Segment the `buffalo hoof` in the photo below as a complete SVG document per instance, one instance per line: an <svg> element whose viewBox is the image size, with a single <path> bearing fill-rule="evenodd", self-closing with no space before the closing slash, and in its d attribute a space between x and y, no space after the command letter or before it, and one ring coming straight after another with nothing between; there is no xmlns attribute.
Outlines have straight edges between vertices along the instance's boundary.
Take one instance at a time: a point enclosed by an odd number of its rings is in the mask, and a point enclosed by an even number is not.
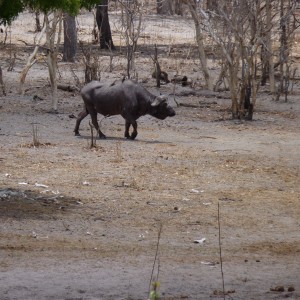
<svg viewBox="0 0 300 300"><path fill-rule="evenodd" d="M103 134L98 137L101 139L106 139L106 136Z"/></svg>
<svg viewBox="0 0 300 300"><path fill-rule="evenodd" d="M79 132L75 132L75 136L81 136Z"/></svg>
<svg viewBox="0 0 300 300"><path fill-rule="evenodd" d="M137 134L132 134L130 137L131 140L134 140L136 138Z"/></svg>

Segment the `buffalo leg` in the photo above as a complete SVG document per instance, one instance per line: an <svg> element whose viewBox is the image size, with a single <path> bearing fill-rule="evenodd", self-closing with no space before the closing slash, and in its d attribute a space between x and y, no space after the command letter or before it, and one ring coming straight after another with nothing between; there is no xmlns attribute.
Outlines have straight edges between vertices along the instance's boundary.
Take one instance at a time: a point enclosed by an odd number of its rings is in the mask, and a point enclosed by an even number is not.
<svg viewBox="0 0 300 300"><path fill-rule="evenodd" d="M138 133L137 130L137 123L135 120L132 122L131 123L133 127L133 131L130 137L130 139L134 140L136 137Z"/></svg>
<svg viewBox="0 0 300 300"><path fill-rule="evenodd" d="M88 115L88 111L85 109L84 111L80 112L77 118L75 127L74 132L75 132L75 136L80 136L79 129L80 124L83 119Z"/></svg>
<svg viewBox="0 0 300 300"><path fill-rule="evenodd" d="M90 109L89 112L91 116L92 122L92 123L97 131L99 135L100 138L105 139L106 137L101 131L98 124L97 117L97 113L94 109Z"/></svg>
<svg viewBox="0 0 300 300"><path fill-rule="evenodd" d="M124 133L125 138L129 139L130 138L129 129L131 125L131 123L130 122L126 120L125 127L125 135Z"/></svg>
<svg viewBox="0 0 300 300"><path fill-rule="evenodd" d="M137 130L137 122L134 120L130 121L126 120L125 127L125 132L124 136L128 139L130 139L134 140L136 137L138 133ZM131 124L133 127L133 131L131 135L130 135L129 131Z"/></svg>

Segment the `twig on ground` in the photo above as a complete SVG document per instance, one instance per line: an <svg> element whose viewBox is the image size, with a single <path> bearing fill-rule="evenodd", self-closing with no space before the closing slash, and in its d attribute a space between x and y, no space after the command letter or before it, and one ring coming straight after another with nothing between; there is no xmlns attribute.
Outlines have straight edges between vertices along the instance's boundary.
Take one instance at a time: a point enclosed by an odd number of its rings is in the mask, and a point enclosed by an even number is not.
<svg viewBox="0 0 300 300"><path fill-rule="evenodd" d="M158 258L158 253L160 240L161 236L162 229L162 225L161 223L159 229L158 233L158 237L157 239L156 250L153 265L151 275L149 286L149 294L148 292L149 296L151 292L151 288L153 282L154 289L158 287L158 280L160 268L160 266ZM157 272L156 280L154 281L153 277L154 275L155 266L157 261L158 261ZM154 292L156 293L157 291L155 290Z"/></svg>

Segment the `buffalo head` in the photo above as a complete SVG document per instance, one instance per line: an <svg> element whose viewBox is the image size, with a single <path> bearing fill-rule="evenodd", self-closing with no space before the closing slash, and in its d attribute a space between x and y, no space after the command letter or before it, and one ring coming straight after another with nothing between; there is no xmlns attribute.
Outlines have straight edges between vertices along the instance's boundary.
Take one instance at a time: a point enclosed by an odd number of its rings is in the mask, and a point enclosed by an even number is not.
<svg viewBox="0 0 300 300"><path fill-rule="evenodd" d="M168 99L166 95L160 95L155 98L151 104L153 110L151 114L153 116L159 119L163 120L168 117L172 117L176 115L176 114L173 108L167 104L167 101Z"/></svg>

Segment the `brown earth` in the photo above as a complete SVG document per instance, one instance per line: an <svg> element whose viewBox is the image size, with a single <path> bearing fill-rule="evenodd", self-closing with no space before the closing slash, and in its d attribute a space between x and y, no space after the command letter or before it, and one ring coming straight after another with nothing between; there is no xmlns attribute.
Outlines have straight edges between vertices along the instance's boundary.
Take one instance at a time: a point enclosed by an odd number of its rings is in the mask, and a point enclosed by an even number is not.
<svg viewBox="0 0 300 300"><path fill-rule="evenodd" d="M1 61L8 96L0 97L0 229L0 299L148 299L152 270L160 284L159 291L162 299L200 299L221 298L222 282L220 256L221 247L225 288L228 293L225 299L300 299L300 196L299 173L300 158L299 85L295 84L294 91L287 102L276 102L265 92L260 92L253 122L239 122L230 120L230 100L227 93L218 94L198 89L198 96L176 97L176 101L194 107L176 106L171 95L169 103L175 107L177 115L162 122L146 115L138 120L139 134L135 142L123 139L124 121L120 116L102 120L101 125L108 138L104 140L97 140L97 147L90 149L90 131L87 117L81 125L81 137L75 137L73 131L75 120L71 115L76 115L83 107L79 94L60 91L59 114L50 114L50 89L47 83L47 72L42 62L35 65L28 76L25 97L17 94L19 72L24 65L24 60L18 59L13 72L5 72L9 62L9 47L3 47ZM60 82L74 85L70 69L75 67L79 78L83 77L82 64L60 63ZM151 60L141 55L138 62L147 81L144 85L155 94L155 83L151 76ZM182 72L192 69L195 59L179 59ZM27 58L32 48L22 46L16 42L18 56ZM104 77L119 77L122 65L118 63L113 74L103 72ZM39 146L33 147L33 122L37 130ZM162 92L172 93L173 84L162 86ZM207 239L200 245L193 241ZM166 66L169 59L162 57ZM183 91L177 86L177 92Z"/></svg>

